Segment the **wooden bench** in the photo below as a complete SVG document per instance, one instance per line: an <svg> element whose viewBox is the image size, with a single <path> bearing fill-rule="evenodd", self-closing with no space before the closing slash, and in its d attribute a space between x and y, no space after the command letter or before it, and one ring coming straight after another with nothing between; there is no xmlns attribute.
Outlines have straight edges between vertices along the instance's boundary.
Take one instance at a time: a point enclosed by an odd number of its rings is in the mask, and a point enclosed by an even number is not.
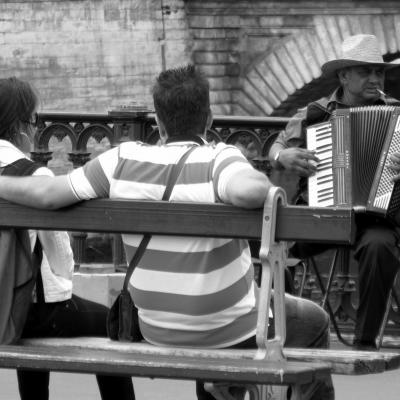
<svg viewBox="0 0 400 400"><path fill-rule="evenodd" d="M283 272L286 254L285 242L298 239L339 244L351 244L354 239L354 214L350 209L296 207L287 205L283 191L274 187L269 194L263 210L247 210L220 204L188 203L177 203L142 201L93 200L57 211L34 210L0 200L0 228L12 227L57 230L120 233L149 233L154 234L261 239L260 257L262 268L261 295L257 331L258 350L214 350L187 348L161 348L144 343L127 343L113 342L105 338L36 339L24 340L19 345L0 346L0 368L22 368L85 373L104 373L143 377L200 380L211 382L208 387L220 400L230 398L219 384L225 383L245 386L252 395L252 399L266 398L266 385L292 386L293 398L304 398L301 393L300 386L328 376L332 373L353 374L376 373L399 367L400 358L399 354L307 349L283 349L285 337L284 283ZM275 337L268 339L267 311L270 303L272 282L274 283Z"/></svg>

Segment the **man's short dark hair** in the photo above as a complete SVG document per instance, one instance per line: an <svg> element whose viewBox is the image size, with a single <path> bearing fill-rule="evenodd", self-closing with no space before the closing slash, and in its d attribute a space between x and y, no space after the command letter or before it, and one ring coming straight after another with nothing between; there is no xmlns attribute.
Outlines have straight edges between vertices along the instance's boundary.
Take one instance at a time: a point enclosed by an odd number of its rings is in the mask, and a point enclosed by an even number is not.
<svg viewBox="0 0 400 400"><path fill-rule="evenodd" d="M205 130L210 107L209 92L209 85L208 81L201 73L197 71L193 65L167 70L159 74L153 90L153 98L156 113L164 125L167 132L168 136L203 134Z"/></svg>

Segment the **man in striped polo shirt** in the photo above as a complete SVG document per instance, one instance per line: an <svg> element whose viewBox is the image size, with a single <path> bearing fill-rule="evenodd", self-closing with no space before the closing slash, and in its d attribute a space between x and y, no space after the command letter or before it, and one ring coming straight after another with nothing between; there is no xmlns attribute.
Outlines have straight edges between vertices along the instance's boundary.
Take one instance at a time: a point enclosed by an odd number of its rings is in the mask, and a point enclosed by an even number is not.
<svg viewBox="0 0 400 400"><path fill-rule="evenodd" d="M42 177L11 179L0 177L0 197L34 207L55 209L83 200L97 198L139 199L158 200L162 198L171 169L189 148L195 147L188 157L171 194L170 201L221 202L247 208L261 208L271 183L265 175L255 170L237 148L223 143L207 144L203 137L213 121L210 110L208 81L191 66L164 71L159 75L153 90L153 96L160 136L160 144L155 146L137 142L127 142L102 154L68 175L49 178ZM153 235L140 262L132 276L130 290L139 312L140 328L145 339L150 343L167 346L189 346L213 348L255 346L257 288L253 278L253 268L248 244L246 240L158 236ZM329 334L329 319L322 309L310 301L287 297L287 345L299 347L327 347ZM124 235L123 239L128 261L132 258L141 240L140 235ZM315 394L315 399L333 399L333 389L329 381ZM196 392L199 399L213 399L199 384Z"/></svg>

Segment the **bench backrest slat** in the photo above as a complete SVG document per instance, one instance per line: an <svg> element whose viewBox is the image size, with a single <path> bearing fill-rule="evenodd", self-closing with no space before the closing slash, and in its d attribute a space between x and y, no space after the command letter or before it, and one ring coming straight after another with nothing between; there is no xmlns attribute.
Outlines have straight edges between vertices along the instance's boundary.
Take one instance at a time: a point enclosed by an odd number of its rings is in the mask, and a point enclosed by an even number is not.
<svg viewBox="0 0 400 400"><path fill-rule="evenodd" d="M142 233L215 237L231 237L253 239L260 239L262 224L262 209L248 210L224 204L142 201L132 201L103 199L83 202L59 211L38 210L21 206L0 200L0 227L11 227L58 230L119 233ZM293 206L279 206L276 240L300 240L342 244L351 244L354 240L354 212L348 208L317 208Z"/></svg>

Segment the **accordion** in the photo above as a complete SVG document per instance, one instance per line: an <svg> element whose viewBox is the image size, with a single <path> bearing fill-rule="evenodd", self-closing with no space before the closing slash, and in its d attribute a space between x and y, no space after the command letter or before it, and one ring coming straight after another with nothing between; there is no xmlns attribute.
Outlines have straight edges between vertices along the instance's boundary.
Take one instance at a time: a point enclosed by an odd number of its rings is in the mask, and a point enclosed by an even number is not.
<svg viewBox="0 0 400 400"><path fill-rule="evenodd" d="M316 174L308 179L308 187L309 205L318 207L331 206L360 208L384 217L394 217L400 205L400 184L391 181L396 172L387 167L390 163L389 156L394 153L400 153L400 107L388 106L367 106L336 110L329 121L308 127L306 133L307 149L316 151L316 155L320 160Z"/></svg>

